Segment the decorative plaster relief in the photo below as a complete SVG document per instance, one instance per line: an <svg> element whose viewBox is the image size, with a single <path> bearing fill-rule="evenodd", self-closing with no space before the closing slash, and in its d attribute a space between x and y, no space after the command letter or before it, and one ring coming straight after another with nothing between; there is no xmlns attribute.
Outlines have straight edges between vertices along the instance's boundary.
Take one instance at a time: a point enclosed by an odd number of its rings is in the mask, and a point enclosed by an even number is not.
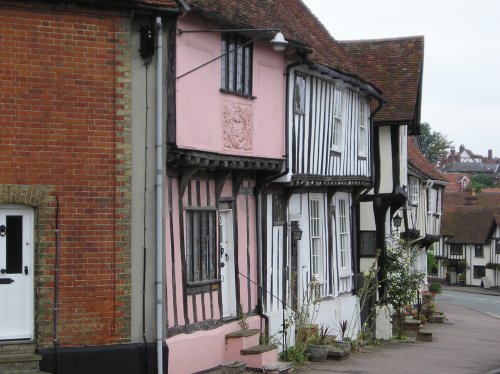
<svg viewBox="0 0 500 374"><path fill-rule="evenodd" d="M252 106L233 102L225 101L223 105L223 111L222 115L223 123L223 133L224 147L228 149L250 151L252 150L253 136L253 119Z"/></svg>

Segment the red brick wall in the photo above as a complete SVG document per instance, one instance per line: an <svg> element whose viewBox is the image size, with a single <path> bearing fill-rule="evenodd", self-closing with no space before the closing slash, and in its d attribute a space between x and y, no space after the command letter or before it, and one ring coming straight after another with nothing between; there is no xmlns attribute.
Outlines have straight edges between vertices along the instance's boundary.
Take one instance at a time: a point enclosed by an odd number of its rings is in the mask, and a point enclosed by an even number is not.
<svg viewBox="0 0 500 374"><path fill-rule="evenodd" d="M129 284L127 267L128 255L125 215L126 166L124 125L126 121L124 93L127 87L123 68L126 43L126 20L112 14L65 8L50 9L44 5L10 6L0 1L0 152L1 158L0 185L47 186L59 197L61 236L59 338L62 345L104 344L127 341L129 334L129 315L127 301ZM46 253L37 253L36 308L37 333L40 345L45 345L52 340L52 300L54 249L54 205L52 201L51 227L40 233L37 249Z"/></svg>

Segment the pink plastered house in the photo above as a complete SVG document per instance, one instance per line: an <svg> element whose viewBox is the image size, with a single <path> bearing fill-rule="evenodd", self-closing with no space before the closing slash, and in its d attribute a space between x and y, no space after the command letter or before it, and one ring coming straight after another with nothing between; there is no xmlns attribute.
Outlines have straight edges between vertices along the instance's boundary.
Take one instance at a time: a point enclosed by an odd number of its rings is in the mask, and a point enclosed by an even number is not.
<svg viewBox="0 0 500 374"><path fill-rule="evenodd" d="M285 54L275 51L268 42L273 36L273 32L208 32L232 27L202 16L194 10L178 20L175 53L175 71L169 78L175 88L175 105L170 108L167 123L167 166L165 227L165 248L166 342L169 352L169 373L190 373L214 368L226 361L236 360L245 361L248 367L258 368L277 359L277 349L259 346L260 335L265 331L265 321L259 313L258 263L257 204L256 187L260 180L280 171L283 165L284 141ZM256 347L264 352L242 358L241 349ZM251 336L238 336L243 315ZM235 47L247 42L241 49Z"/></svg>

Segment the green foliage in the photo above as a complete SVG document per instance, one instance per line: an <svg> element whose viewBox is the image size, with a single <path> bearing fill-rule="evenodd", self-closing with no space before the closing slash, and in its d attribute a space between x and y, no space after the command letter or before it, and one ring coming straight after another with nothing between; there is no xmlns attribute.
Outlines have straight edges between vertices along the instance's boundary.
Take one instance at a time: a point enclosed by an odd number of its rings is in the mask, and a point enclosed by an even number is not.
<svg viewBox="0 0 500 374"><path fill-rule="evenodd" d="M437 273L438 263L432 251L430 249L427 253L427 268L428 274L432 274Z"/></svg>
<svg viewBox="0 0 500 374"><path fill-rule="evenodd" d="M481 173L471 177L472 187L474 191L478 193L482 191L482 189L490 187L495 187L495 180L493 176L488 174L482 173Z"/></svg>
<svg viewBox="0 0 500 374"><path fill-rule="evenodd" d="M442 285L439 283L431 283L429 286L429 292L434 293L441 294L442 292Z"/></svg>
<svg viewBox="0 0 500 374"><path fill-rule="evenodd" d="M305 363L308 359L308 355L306 351L307 349L307 345L303 343L298 343L294 346L290 347L285 351L280 352L280 360L287 361L295 362L296 364L301 365Z"/></svg>
<svg viewBox="0 0 500 374"><path fill-rule="evenodd" d="M413 249L410 242L396 236L388 238L386 248L386 267L385 282L387 289L387 300L402 317L404 307L412 304L423 280L426 275L416 267L416 261L417 251ZM402 322L401 320L399 331L400 337L402 330Z"/></svg>
<svg viewBox="0 0 500 374"><path fill-rule="evenodd" d="M420 134L419 139L422 150L422 152L427 158L431 163L436 164L447 155L447 149L453 145L453 142L448 140L446 136L445 136L439 132L433 131L428 123L422 123L420 126Z"/></svg>

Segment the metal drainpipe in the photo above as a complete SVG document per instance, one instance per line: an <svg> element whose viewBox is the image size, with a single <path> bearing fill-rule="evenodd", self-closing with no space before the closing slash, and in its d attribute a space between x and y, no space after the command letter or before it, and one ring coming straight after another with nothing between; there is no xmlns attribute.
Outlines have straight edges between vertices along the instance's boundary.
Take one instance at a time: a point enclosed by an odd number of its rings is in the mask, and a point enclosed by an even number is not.
<svg viewBox="0 0 500 374"><path fill-rule="evenodd" d="M55 373L58 373L59 362L58 361L58 302L59 280L59 270L60 248L60 241L59 218L59 200L57 195L55 195L56 203L55 233L56 245L55 261L54 274L54 294L53 317L53 340L55 367Z"/></svg>
<svg viewBox="0 0 500 374"><path fill-rule="evenodd" d="M156 224L157 228L156 243L156 335L157 357L157 370L158 374L163 374L163 272L163 133L162 129L163 105L162 84L163 80L162 21L161 17L156 17L157 35L157 82L156 92L157 96L156 105L156 159L157 163L156 178L156 197L157 201L156 208Z"/></svg>

